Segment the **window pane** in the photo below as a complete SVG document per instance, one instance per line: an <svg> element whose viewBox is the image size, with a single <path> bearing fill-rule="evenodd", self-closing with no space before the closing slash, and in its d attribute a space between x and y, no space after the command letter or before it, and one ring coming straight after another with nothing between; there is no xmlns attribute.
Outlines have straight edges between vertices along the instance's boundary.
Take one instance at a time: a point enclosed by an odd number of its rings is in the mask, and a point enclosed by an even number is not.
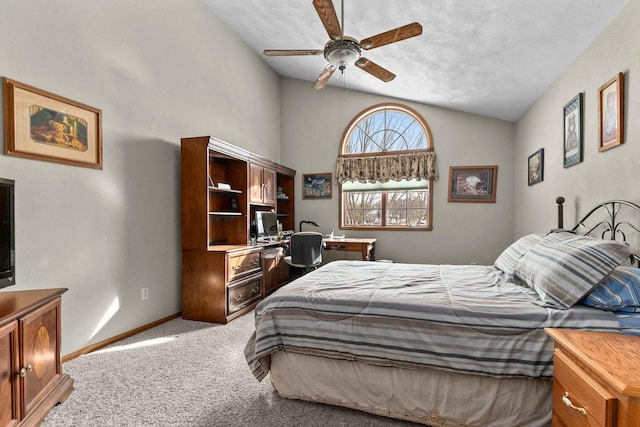
<svg viewBox="0 0 640 427"><path fill-rule="evenodd" d="M406 225L406 209L387 209L387 221L388 225L396 226L397 225Z"/></svg>
<svg viewBox="0 0 640 427"><path fill-rule="evenodd" d="M369 209L364 216L363 221L363 225L372 226L378 226L382 224L382 211L379 209Z"/></svg>
<svg viewBox="0 0 640 427"><path fill-rule="evenodd" d="M344 193L343 204L344 202L345 209L351 210L359 208L360 210L363 206L364 193L360 192L351 192L349 193Z"/></svg>
<svg viewBox="0 0 640 427"><path fill-rule="evenodd" d="M425 227L428 223L428 219L427 217L428 213L427 209L409 209L407 212L407 225L414 227Z"/></svg>
<svg viewBox="0 0 640 427"><path fill-rule="evenodd" d="M363 215L364 215L362 210L345 210L345 214L344 223L347 226L351 226L362 225L363 223Z"/></svg>
<svg viewBox="0 0 640 427"><path fill-rule="evenodd" d="M427 204L428 196L427 191L414 191L408 190L406 191L398 191L388 192L387 213L387 219L388 225L395 226L404 225L414 227L423 226L427 226L428 222L428 213Z"/></svg>
<svg viewBox="0 0 640 427"><path fill-rule="evenodd" d="M388 201L387 205L389 209L399 209L397 208L405 209L407 205L407 191L389 191L388 194Z"/></svg>

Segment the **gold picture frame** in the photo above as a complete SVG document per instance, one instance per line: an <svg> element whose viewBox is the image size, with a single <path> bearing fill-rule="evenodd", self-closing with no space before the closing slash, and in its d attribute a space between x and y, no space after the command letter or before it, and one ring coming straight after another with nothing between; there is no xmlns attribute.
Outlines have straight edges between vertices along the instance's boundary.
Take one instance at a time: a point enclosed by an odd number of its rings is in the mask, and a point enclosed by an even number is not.
<svg viewBox="0 0 640 427"><path fill-rule="evenodd" d="M98 169L102 169L102 139L101 110L5 77L4 82L4 104L5 138L4 151L5 155Z"/></svg>
<svg viewBox="0 0 640 427"><path fill-rule="evenodd" d="M620 72L599 88L598 95L599 127L599 151L601 152L622 144L624 141L624 74Z"/></svg>

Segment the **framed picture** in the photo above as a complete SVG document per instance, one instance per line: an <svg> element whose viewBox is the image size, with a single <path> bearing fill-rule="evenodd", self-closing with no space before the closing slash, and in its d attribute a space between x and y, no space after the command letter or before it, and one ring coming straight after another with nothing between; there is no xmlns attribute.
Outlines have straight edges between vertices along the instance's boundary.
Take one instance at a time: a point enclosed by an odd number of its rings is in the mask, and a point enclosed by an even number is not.
<svg viewBox="0 0 640 427"><path fill-rule="evenodd" d="M495 203L498 166L452 166L449 170L449 183L448 202L474 202Z"/></svg>
<svg viewBox="0 0 640 427"><path fill-rule="evenodd" d="M599 126L599 151L604 151L614 147L623 143L624 125L624 77L623 73L619 73L599 88L598 96Z"/></svg>
<svg viewBox="0 0 640 427"><path fill-rule="evenodd" d="M36 88L4 77L5 144L4 151L6 155L53 162L98 169L102 169L102 157L101 110Z"/></svg>
<svg viewBox="0 0 640 427"><path fill-rule="evenodd" d="M564 136L563 147L564 145L563 167L567 168L583 161L583 112L582 101L583 95L580 93L563 107Z"/></svg>
<svg viewBox="0 0 640 427"><path fill-rule="evenodd" d="M303 199L332 199L332 173L320 173L316 174L303 174L303 185L302 189L303 193Z"/></svg>
<svg viewBox="0 0 640 427"><path fill-rule="evenodd" d="M530 186L543 181L544 167L544 148L541 148L534 153L528 157L528 185Z"/></svg>

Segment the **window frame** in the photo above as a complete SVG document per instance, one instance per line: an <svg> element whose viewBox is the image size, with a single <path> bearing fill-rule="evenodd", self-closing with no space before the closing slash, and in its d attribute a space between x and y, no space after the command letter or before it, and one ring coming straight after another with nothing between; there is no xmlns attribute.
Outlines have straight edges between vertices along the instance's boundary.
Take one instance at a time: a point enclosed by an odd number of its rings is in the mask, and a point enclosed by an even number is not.
<svg viewBox="0 0 640 427"><path fill-rule="evenodd" d="M431 130L427 122L416 110L403 104L395 103L382 103L368 107L353 117L343 132L340 143L338 158L357 157L384 156L384 152L364 153L346 153L350 137L359 124L374 115L384 110L393 110L409 116L415 120L422 128L427 144L427 149L395 150L389 156L396 154L404 154L434 151L434 146ZM433 231L433 187L434 179L429 179L427 183L427 211L428 225L424 226L396 225L382 225L378 226L360 225L344 225L345 213L343 203L346 191L343 191L343 184L338 182L339 208L339 222L338 229L343 230L401 231ZM388 201L388 192L402 190L402 188L395 189L370 190L368 191L381 193L382 200L381 205L383 216L383 222L386 222L386 208ZM423 191L419 187L415 191Z"/></svg>

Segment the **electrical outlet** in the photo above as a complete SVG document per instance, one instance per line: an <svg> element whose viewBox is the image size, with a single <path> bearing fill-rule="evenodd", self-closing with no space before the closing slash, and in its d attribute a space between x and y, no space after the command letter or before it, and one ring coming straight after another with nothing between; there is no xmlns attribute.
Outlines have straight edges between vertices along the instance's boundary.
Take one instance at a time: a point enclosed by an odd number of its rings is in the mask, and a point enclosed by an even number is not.
<svg viewBox="0 0 640 427"><path fill-rule="evenodd" d="M149 287L142 287L141 290L141 299L144 300L148 300L149 298Z"/></svg>

